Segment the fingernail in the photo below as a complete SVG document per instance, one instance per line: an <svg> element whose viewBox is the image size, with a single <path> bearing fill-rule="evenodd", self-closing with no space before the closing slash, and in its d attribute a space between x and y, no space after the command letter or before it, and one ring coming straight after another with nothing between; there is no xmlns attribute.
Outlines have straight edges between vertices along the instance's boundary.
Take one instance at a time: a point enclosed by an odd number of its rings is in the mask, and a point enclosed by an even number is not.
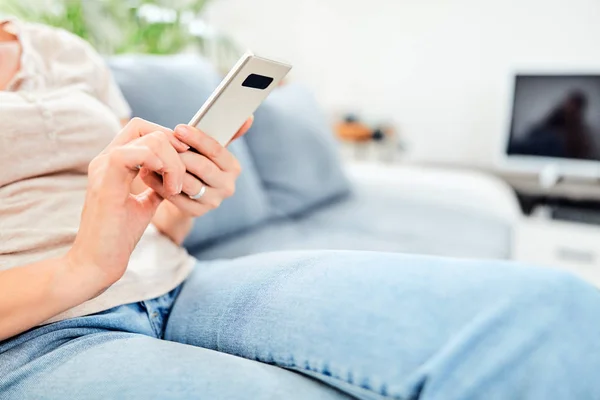
<svg viewBox="0 0 600 400"><path fill-rule="evenodd" d="M188 134L189 136L190 131L188 127L184 125L178 125L175 130L175 133L179 136L185 138Z"/></svg>
<svg viewBox="0 0 600 400"><path fill-rule="evenodd" d="M189 150L190 146L188 145L176 138L174 138L180 150L185 151Z"/></svg>
<svg viewBox="0 0 600 400"><path fill-rule="evenodd" d="M181 182L178 187L178 189L177 193L180 194L182 191L183 185Z"/></svg>
<svg viewBox="0 0 600 400"><path fill-rule="evenodd" d="M190 149L190 146L185 144L182 144L181 151L184 152Z"/></svg>

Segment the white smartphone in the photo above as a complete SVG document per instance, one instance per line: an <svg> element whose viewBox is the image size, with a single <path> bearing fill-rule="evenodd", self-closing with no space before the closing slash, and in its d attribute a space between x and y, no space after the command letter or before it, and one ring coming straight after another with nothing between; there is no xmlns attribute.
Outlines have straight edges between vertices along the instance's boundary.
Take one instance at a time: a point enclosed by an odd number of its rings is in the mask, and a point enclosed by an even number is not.
<svg viewBox="0 0 600 400"><path fill-rule="evenodd" d="M276 88L292 67L286 64L256 56L251 52L247 52L236 64L199 110L189 123L215 139L222 145L227 145L247 119L252 115L272 90Z"/></svg>

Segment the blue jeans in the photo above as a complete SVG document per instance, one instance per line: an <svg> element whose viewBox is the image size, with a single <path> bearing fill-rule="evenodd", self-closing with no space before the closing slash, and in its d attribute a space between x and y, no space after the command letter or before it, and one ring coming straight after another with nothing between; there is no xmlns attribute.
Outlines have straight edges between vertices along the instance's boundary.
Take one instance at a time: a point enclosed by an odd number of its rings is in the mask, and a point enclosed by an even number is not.
<svg viewBox="0 0 600 400"><path fill-rule="evenodd" d="M464 261L369 252L331 252L265 253L238 259L199 263L183 286L160 298L122 306L94 315L64 321L37 328L0 343L0 399L348 399L600 399L600 294L595 288L566 273L499 262Z"/></svg>

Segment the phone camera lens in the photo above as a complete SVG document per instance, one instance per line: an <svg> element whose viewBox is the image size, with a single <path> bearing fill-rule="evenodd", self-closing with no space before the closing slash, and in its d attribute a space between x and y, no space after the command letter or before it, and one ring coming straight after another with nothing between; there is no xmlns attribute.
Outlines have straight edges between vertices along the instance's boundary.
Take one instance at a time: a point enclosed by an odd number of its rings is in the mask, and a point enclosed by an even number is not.
<svg viewBox="0 0 600 400"><path fill-rule="evenodd" d="M255 74L251 74L246 78L242 84L242 86L262 90L266 89L270 86L274 79L271 77Z"/></svg>

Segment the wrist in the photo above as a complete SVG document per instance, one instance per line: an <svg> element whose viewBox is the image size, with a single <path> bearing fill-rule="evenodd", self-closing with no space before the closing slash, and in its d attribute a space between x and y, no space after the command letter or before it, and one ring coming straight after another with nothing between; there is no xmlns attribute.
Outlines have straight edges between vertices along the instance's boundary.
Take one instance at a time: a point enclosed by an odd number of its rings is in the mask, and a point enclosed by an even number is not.
<svg viewBox="0 0 600 400"><path fill-rule="evenodd" d="M167 202L163 202L159 207L152 221L156 228L163 234L171 239L176 244L181 245L189 233L193 225L193 217L183 212L171 203Z"/></svg>
<svg viewBox="0 0 600 400"><path fill-rule="evenodd" d="M86 258L81 256L75 249L71 249L62 259L61 264L63 267L61 272L64 280L68 283L62 287L70 289L74 288L78 292L78 296L84 297L86 301L97 296L106 290L120 278L120 276L112 276L102 269L102 268Z"/></svg>

